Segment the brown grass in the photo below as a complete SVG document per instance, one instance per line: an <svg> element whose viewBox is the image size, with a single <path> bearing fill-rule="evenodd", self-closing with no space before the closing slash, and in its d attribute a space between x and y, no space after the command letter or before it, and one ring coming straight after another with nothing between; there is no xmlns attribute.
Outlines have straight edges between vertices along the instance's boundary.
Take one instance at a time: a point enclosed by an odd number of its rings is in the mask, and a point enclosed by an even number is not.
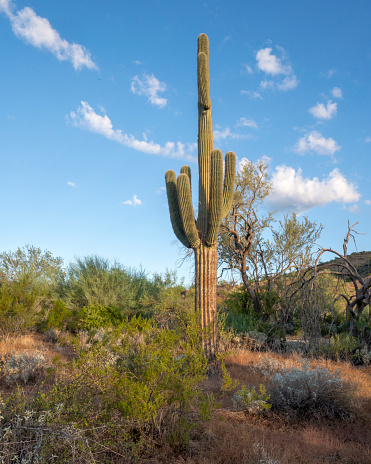
<svg viewBox="0 0 371 464"><path fill-rule="evenodd" d="M257 417L249 416L240 412L220 411L208 426L197 447L192 443L187 456L178 461L190 464L225 464L229 463L240 464L270 463L289 464L328 464L333 463L356 464L371 464L371 367L355 367L345 363L321 360L312 360L312 367L322 366L332 371L340 368L343 379L348 385L356 403L361 406L359 416L351 422L326 422L288 423L275 416ZM227 357L226 364L231 375L243 384L258 387L260 383L266 383L263 376L252 367L262 358L271 357L285 363L287 368L300 366L300 356L294 354L260 353L248 351L241 352L234 356ZM232 392L225 395L223 399L223 408L231 407ZM217 386L210 381L210 390L217 390Z"/></svg>
<svg viewBox="0 0 371 464"><path fill-rule="evenodd" d="M200 464L329 464L337 463L352 464L371 464L371 367L355 367L349 364L321 359L311 360L312 367L321 366L333 371L340 368L342 376L361 411L352 421L347 421L290 423L270 413L260 416L247 415L241 412L231 411L233 392L227 392L221 398L222 408L196 437L192 440L187 448L176 454L168 448L156 451L157 457L149 461L153 464L165 463ZM258 387L260 383L268 384L263 375L255 367L261 359L275 358L287 367L300 367L300 355L242 351L226 358L226 365L233 379L238 379L241 384ZM0 357L27 351L40 351L52 358L57 355L64 362L70 360L73 352L69 347L64 348L52 343L48 343L42 335L32 333L0 340ZM204 382L203 387L218 396L220 392L221 380L212 379Z"/></svg>

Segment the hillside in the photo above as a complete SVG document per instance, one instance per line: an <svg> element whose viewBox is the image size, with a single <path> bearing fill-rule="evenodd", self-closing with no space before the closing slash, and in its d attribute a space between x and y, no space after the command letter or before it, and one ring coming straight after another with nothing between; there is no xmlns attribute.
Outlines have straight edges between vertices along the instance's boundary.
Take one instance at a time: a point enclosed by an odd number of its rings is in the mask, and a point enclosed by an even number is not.
<svg viewBox="0 0 371 464"><path fill-rule="evenodd" d="M355 266L360 276L365 277L371 275L371 251L364 251L360 252L355 252L349 255L348 256L349 261ZM342 260L339 258L324 262L321 262L321 264L327 264L331 263L335 264L337 263L341 263Z"/></svg>

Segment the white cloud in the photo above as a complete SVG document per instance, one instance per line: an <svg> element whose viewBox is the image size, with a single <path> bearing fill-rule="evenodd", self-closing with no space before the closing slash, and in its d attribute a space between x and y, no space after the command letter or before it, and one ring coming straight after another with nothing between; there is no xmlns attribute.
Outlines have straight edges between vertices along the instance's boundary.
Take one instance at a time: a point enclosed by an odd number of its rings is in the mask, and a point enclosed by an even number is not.
<svg viewBox="0 0 371 464"><path fill-rule="evenodd" d="M260 50L256 53L257 66L260 70L268 74L274 75L281 74L288 74L288 67L283 65L280 58L276 57L277 56L271 54L272 48L268 47Z"/></svg>
<svg viewBox="0 0 371 464"><path fill-rule="evenodd" d="M367 205L371 205L371 200L365 200L364 204L365 203Z"/></svg>
<svg viewBox="0 0 371 464"><path fill-rule="evenodd" d="M240 134L232 132L229 127L219 130L214 130L213 132L214 140L218 142L225 140L228 138L233 140L254 138L252 137L255 137L251 134Z"/></svg>
<svg viewBox="0 0 371 464"><path fill-rule="evenodd" d="M76 127L82 128L95 133L102 135L108 139L115 141L123 145L144 153L180 159L185 159L191 161L195 161L195 157L191 154L194 152L196 144L189 144L185 145L180 142L168 142L163 146L152 141L147 141L146 135L143 140L138 140L133 135L124 133L120 130L114 129L110 118L106 115L98 115L88 103L82 101L80 106L75 113L73 110L66 118L67 121Z"/></svg>
<svg viewBox="0 0 371 464"><path fill-rule="evenodd" d="M277 167L271 179L273 189L267 200L276 208L281 209L292 209L299 213L303 212L320 205L325 205L332 202L336 202L345 204L358 202L361 196L355 185L347 181L337 168L331 171L327 178L320 180L316 177L312 179L303 177L301 168L297 171L293 168L282 165Z"/></svg>
<svg viewBox="0 0 371 464"><path fill-rule="evenodd" d="M77 184L75 182L67 181L67 184L68 186L76 188L77 186Z"/></svg>
<svg viewBox="0 0 371 464"><path fill-rule="evenodd" d="M341 89L338 87L334 87L331 91L331 93L333 97L334 98L341 99L343 98L343 94Z"/></svg>
<svg viewBox="0 0 371 464"><path fill-rule="evenodd" d="M318 119L324 119L329 120L333 118L336 114L337 112L337 103L330 100L329 99L326 106L322 103L317 103L316 105L312 107L308 110L313 116L314 117Z"/></svg>
<svg viewBox="0 0 371 464"><path fill-rule="evenodd" d="M371 137L366 137L365 139L365 143L370 143L371 141Z"/></svg>
<svg viewBox="0 0 371 464"><path fill-rule="evenodd" d="M273 89L275 85L275 82L272 80L268 80L266 79L260 82L260 88L265 89Z"/></svg>
<svg viewBox="0 0 371 464"><path fill-rule="evenodd" d="M311 131L313 132L308 133L299 139L297 143L294 148L296 152L303 155L308 152L314 151L318 154L325 155L332 155L341 148L336 142L333 138L326 138L320 133L316 131Z"/></svg>
<svg viewBox="0 0 371 464"><path fill-rule="evenodd" d="M356 204L349 206L348 210L353 213L355 213L359 211L359 206Z"/></svg>
<svg viewBox="0 0 371 464"><path fill-rule="evenodd" d="M38 48L43 48L54 54L59 61L70 61L76 70L86 67L89 69L98 69L97 65L93 62L90 52L82 45L68 42L67 40L61 38L58 32L51 25L48 19L38 16L33 9L26 7L17 11L15 5L9 0L0 0L0 11L4 12L8 17L11 23L14 34L28 43Z"/></svg>
<svg viewBox="0 0 371 464"><path fill-rule="evenodd" d="M134 94L141 95L148 97L148 101L152 104L160 107L161 108L167 106L167 99L160 97L158 94L166 91L166 84L160 81L153 75L144 74L141 80L138 76L134 76L134 77L131 83L131 90Z"/></svg>
<svg viewBox="0 0 371 464"><path fill-rule="evenodd" d="M140 206L142 205L142 201L134 194L132 198L132 200L127 200L121 203L124 205L128 205L136 207L136 206Z"/></svg>
<svg viewBox="0 0 371 464"><path fill-rule="evenodd" d="M246 64L245 67L246 72L249 74L253 74L253 70L250 66Z"/></svg>
<svg viewBox="0 0 371 464"><path fill-rule="evenodd" d="M262 100L263 99L262 97L258 92L252 91L241 90L241 94L244 95L244 94L249 96L250 99L258 99Z"/></svg>
<svg viewBox="0 0 371 464"><path fill-rule="evenodd" d="M162 194L165 190L166 192L166 187L163 186L159 188L156 190L157 195L158 194Z"/></svg>
<svg viewBox="0 0 371 464"><path fill-rule="evenodd" d="M292 90L296 88L298 86L299 82L295 75L293 73L293 75L285 77L283 81L282 82L277 84L277 88L282 91Z"/></svg>
<svg viewBox="0 0 371 464"><path fill-rule="evenodd" d="M268 75L273 76L273 78L284 76L283 80L263 80L260 84L260 88L265 89L271 89L276 88L282 91L286 91L294 89L298 86L299 82L295 74L291 65L287 61L287 57L285 51L282 47L276 47L281 54L281 58L273 54L272 53L272 48L268 47L260 50L256 53L257 66L259 70L264 72Z"/></svg>
<svg viewBox="0 0 371 464"><path fill-rule="evenodd" d="M334 69L330 69L326 72L321 74L324 76L328 78L330 78L335 74L336 74L337 71Z"/></svg>
<svg viewBox="0 0 371 464"><path fill-rule="evenodd" d="M246 117L241 117L237 122L236 126L239 127L251 127L256 129L258 128L257 124L254 120L245 118Z"/></svg>
<svg viewBox="0 0 371 464"><path fill-rule="evenodd" d="M9 16L11 15L14 8L14 4L10 1L12 0L0 0L0 12L4 12L5 14Z"/></svg>

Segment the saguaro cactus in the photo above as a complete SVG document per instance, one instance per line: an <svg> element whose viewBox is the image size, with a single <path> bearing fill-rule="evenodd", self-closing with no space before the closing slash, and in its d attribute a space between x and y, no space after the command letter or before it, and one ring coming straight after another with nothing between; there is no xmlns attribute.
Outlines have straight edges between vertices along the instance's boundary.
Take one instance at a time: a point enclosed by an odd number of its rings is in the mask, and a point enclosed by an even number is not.
<svg viewBox="0 0 371 464"><path fill-rule="evenodd" d="M215 357L216 337L216 321L217 249L217 238L221 219L229 212L233 201L236 164L236 155L232 152L227 152L225 160L225 173L223 186L223 156L220 150L214 150L209 78L209 48L208 37L202 33L198 38L197 63L198 93L198 143L199 189L198 217L196 222L194 215L191 193L191 169L187 166L183 166L177 179L175 172L171 170L167 171L165 176L171 223L175 234L182 244L189 248L193 248L195 256L195 292L195 308L200 311L202 333L207 333L203 337L203 347L205 355L211 360Z"/></svg>

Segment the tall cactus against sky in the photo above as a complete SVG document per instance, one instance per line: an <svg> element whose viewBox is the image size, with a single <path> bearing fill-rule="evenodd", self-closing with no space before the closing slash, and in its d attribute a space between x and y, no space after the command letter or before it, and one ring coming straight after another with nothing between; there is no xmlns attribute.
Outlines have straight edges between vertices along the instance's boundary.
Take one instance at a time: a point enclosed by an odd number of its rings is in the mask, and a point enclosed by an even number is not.
<svg viewBox="0 0 371 464"><path fill-rule="evenodd" d="M217 239L221 219L229 212L233 200L236 164L236 155L232 152L227 152L225 160L225 173L223 186L223 156L220 150L214 150L209 77L209 48L208 37L202 33L198 38L197 63L198 93L198 143L199 189L198 217L196 222L194 216L191 193L191 172L189 166L183 166L177 179L175 172L171 170L167 171L165 177L171 222L175 234L182 244L189 248L193 248L195 256L195 302L196 310L200 310L202 333L208 333L203 338L203 346L205 355L211 360L215 357L216 337L216 296L217 274Z"/></svg>

